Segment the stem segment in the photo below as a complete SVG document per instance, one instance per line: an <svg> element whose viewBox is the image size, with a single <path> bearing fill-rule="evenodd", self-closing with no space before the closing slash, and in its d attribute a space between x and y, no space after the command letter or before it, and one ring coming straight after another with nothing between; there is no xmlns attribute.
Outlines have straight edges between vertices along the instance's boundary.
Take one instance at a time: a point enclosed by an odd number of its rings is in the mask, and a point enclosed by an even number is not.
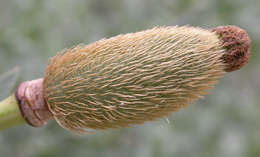
<svg viewBox="0 0 260 157"><path fill-rule="evenodd" d="M18 125L19 124L21 124L26 123L21 114L16 100L15 95L12 95L0 102L0 130L3 129Z"/></svg>
<svg viewBox="0 0 260 157"><path fill-rule="evenodd" d="M16 97L21 113L22 116L28 124L35 127L39 127L42 126L47 123L47 121L53 118L53 117L46 104L43 95L43 80L42 78L34 80L24 82L20 84L16 90Z"/></svg>

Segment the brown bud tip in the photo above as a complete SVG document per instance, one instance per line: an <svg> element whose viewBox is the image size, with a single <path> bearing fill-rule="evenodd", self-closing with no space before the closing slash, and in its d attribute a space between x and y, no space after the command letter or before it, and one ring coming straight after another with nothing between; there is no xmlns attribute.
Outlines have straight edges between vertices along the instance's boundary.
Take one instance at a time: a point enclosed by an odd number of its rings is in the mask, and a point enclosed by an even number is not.
<svg viewBox="0 0 260 157"><path fill-rule="evenodd" d="M34 80L21 83L16 90L16 97L21 113L23 117L27 122L29 124L32 126L38 127L44 125L48 120L52 119L52 115L50 111L49 111L44 99L43 94L43 79L36 79L38 80Z"/></svg>
<svg viewBox="0 0 260 157"><path fill-rule="evenodd" d="M250 55L250 39L247 33L242 29L238 27L234 26L219 26L212 30L212 31L217 33L219 35L223 42L223 47L227 50L225 54L224 53L223 58L227 66L226 67L225 71L228 72L238 70L249 61Z"/></svg>

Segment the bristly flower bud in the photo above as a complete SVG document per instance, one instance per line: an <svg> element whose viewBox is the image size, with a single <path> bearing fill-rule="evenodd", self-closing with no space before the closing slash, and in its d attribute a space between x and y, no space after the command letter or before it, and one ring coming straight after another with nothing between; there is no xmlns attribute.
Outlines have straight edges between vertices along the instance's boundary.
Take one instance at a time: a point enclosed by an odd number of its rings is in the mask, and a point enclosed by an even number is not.
<svg viewBox="0 0 260 157"><path fill-rule="evenodd" d="M72 131L83 132L85 128L98 129L102 129L124 127L132 124L136 124L166 116L171 112L176 111L189 104L194 100L205 94L207 89L211 88L224 73L225 64L221 58L226 53L222 46L222 42L215 33L205 29L190 27L161 27L136 33L121 35L108 39L104 39L86 46L81 45L71 49L65 50L53 58L50 62L47 68L44 79L44 96L49 108L57 122L63 127Z"/></svg>
<svg viewBox="0 0 260 157"><path fill-rule="evenodd" d="M51 59L47 67L42 84L42 79L28 82L21 84L17 90L16 95L23 116L27 122L34 126L41 126L48 120L54 117L61 126L73 132L84 132L88 129L104 129L122 127L137 124L167 116L170 112L177 111L206 94L207 90L211 88L216 84L218 79L223 76L226 72L233 71L238 69L248 62L250 54L250 40L245 31L234 26L227 26L209 30L192 27L160 27L140 32L121 35L111 38L98 41L92 44L78 46L71 49L66 49Z"/></svg>

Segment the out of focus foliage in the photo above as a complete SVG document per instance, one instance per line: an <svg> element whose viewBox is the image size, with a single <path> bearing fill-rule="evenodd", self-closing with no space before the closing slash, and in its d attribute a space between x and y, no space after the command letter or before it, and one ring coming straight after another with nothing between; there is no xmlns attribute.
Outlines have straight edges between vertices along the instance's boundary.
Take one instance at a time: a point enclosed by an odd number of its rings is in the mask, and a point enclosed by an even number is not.
<svg viewBox="0 0 260 157"><path fill-rule="evenodd" d="M0 156L17 157L52 157L56 156L69 157L73 156L110 157L184 157L188 156L197 157L255 157L260 156L260 80L260 56L258 52L260 48L260 0L239 0L235 1L217 0L118 0L111 1L105 0L91 0L87 1L73 0L56 1L52 0L37 1L33 0L1 0L0 5L0 90L2 99L12 92L14 88L19 82L42 77L49 57L54 56L58 51L80 43L90 43L97 40L128 32L134 32L157 26L180 25L189 25L210 28L221 25L237 25L247 30L252 40L252 56L249 64L241 70L227 75L218 84L205 98L195 102L190 106L168 117L169 123L164 119L154 122L123 129L95 132L89 135L74 135L64 130L53 121L42 128L34 128L25 125L13 128L0 132Z"/></svg>

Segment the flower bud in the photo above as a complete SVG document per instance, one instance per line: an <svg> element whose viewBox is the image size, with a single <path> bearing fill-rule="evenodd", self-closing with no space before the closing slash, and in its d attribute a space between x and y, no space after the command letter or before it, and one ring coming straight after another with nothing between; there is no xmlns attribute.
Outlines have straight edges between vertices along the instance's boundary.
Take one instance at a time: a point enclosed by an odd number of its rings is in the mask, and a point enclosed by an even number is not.
<svg viewBox="0 0 260 157"><path fill-rule="evenodd" d="M35 126L43 125L52 115L61 126L73 132L84 132L88 129L105 129L123 127L135 124L139 124L166 116L170 113L178 110L190 104L190 103L206 94L207 90L211 88L216 84L218 79L223 76L226 72L233 71L238 69L248 62L250 54L250 40L247 34L240 28L233 26L218 27L212 30L207 30L199 28L186 27L159 27L140 32L121 35L107 39L103 39L92 44L77 46L71 49L66 49L59 53L49 61L42 84L42 80L28 82L20 86L27 89L18 89L17 99L25 105L20 107L25 118L28 122ZM37 89L40 88L39 92L29 91L31 89ZM39 119L34 120L35 117Z"/></svg>

